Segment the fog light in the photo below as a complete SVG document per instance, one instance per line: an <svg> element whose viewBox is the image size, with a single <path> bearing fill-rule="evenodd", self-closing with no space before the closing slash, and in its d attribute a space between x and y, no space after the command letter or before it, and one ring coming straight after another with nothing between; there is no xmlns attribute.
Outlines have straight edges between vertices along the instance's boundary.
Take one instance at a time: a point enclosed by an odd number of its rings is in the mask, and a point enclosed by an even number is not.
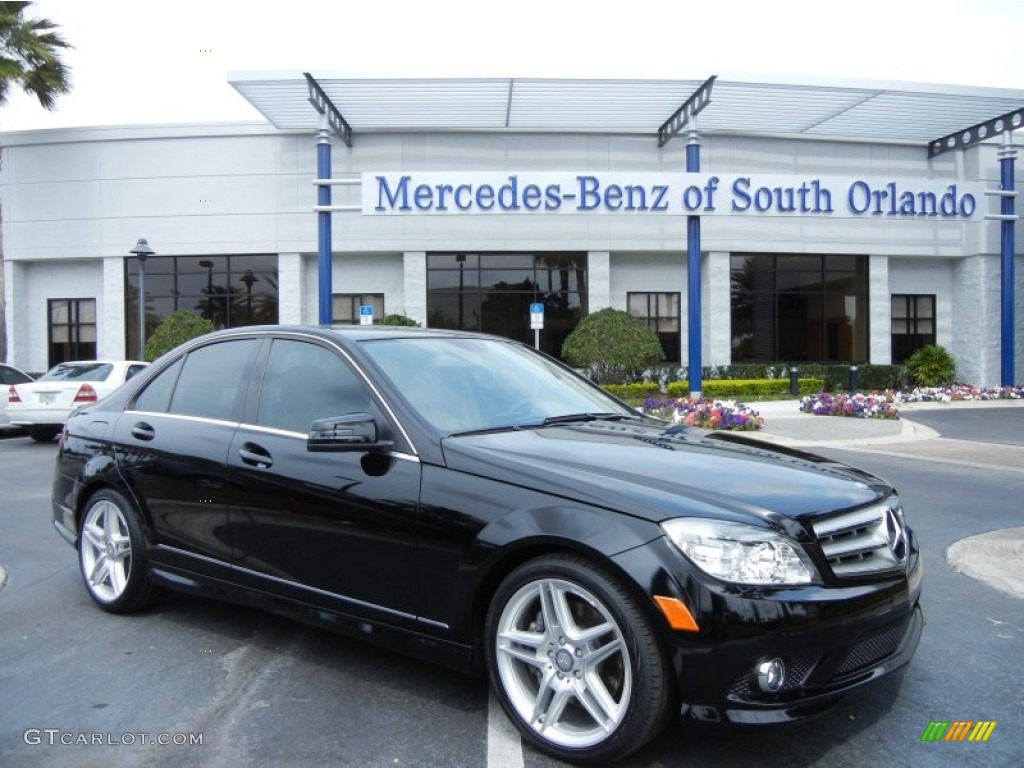
<svg viewBox="0 0 1024 768"><path fill-rule="evenodd" d="M758 684L762 691L767 692L777 692L782 686L785 680L785 666L781 659L776 658L760 662L756 667L756 676Z"/></svg>

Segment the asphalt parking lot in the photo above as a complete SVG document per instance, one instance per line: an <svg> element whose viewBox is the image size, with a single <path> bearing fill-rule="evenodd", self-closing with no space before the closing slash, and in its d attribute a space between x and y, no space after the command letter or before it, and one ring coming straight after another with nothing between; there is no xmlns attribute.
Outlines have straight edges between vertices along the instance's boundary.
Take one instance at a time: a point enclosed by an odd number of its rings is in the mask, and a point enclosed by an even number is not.
<svg viewBox="0 0 1024 768"><path fill-rule="evenodd" d="M485 682L248 609L179 596L144 614L117 618L96 610L80 581L74 551L54 532L49 520L49 486L55 445L39 445L22 436L0 440L0 561L9 573L0 595L0 764L53 766L132 765L554 766L555 762L524 747L490 699ZM928 621L919 651L904 675L844 700L835 710L813 721L783 727L737 728L682 720L622 766L724 765L917 766L1024 766L1024 697L1019 670L1024 654L1024 601L953 570L946 562L946 548L968 535L1024 525L1024 474L1010 461L978 468L964 455L964 465L911 456L929 441L899 445L827 447L820 451L879 474L898 485L907 514L921 541L926 569L923 602ZM993 450L1007 421L1024 418L1024 408L1005 414L989 408L990 417L962 410L938 411L937 430L969 429L979 454ZM930 721L993 721L998 723L986 743L921 742ZM199 733L202 744L142 744L161 735L189 739ZM99 734L106 743L80 743Z"/></svg>

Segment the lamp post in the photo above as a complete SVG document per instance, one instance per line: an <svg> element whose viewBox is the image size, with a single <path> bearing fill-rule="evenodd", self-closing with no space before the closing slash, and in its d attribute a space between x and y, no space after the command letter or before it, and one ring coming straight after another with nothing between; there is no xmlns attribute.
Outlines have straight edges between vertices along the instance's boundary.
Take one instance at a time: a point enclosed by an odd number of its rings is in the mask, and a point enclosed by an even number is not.
<svg viewBox="0 0 1024 768"><path fill-rule="evenodd" d="M149 246L146 238L139 238L135 247L129 252L137 257L139 265L139 284L138 297L139 309L138 318L139 328L138 351L138 360L145 360L145 273L145 264L147 257L154 255L155 251Z"/></svg>
<svg viewBox="0 0 1024 768"><path fill-rule="evenodd" d="M215 264L210 260L200 260L198 263L200 267L206 269L208 274L207 287L207 319L213 321L214 317L212 294L212 270Z"/></svg>
<svg viewBox="0 0 1024 768"><path fill-rule="evenodd" d="M464 313L464 297L463 293L464 285L464 266L466 259L465 253L456 254L456 260L459 266L459 283L458 306L458 329L463 331Z"/></svg>
<svg viewBox="0 0 1024 768"><path fill-rule="evenodd" d="M247 305L248 323L252 325L252 288L254 283L259 281L259 278L255 277L252 270L247 270L241 280L246 285L247 291Z"/></svg>

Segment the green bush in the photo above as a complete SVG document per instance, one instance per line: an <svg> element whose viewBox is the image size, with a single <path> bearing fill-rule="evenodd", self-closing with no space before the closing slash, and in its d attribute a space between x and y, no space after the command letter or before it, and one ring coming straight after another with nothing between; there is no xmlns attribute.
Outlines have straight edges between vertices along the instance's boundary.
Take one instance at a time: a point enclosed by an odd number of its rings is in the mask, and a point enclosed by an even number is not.
<svg viewBox="0 0 1024 768"><path fill-rule="evenodd" d="M919 386L934 387L952 384L955 378L955 361L946 349L939 345L928 345L918 349L906 360L906 367L913 383Z"/></svg>
<svg viewBox="0 0 1024 768"><path fill-rule="evenodd" d="M702 393L705 398L714 399L729 399L750 400L783 398L789 395L789 379L764 379L728 380L704 380ZM799 395L813 394L822 391L824 383L822 379L815 378L798 379ZM686 397L689 393L689 385L687 381L670 382L666 388L669 397Z"/></svg>
<svg viewBox="0 0 1024 768"><path fill-rule="evenodd" d="M901 365L886 365L864 364L859 366L858 377L858 388L865 391L884 390L901 390L907 387L908 381L908 374L906 368Z"/></svg>
<svg viewBox="0 0 1024 768"><path fill-rule="evenodd" d="M146 360L151 362L183 343L204 334L214 331L214 325L210 320L200 317L185 310L178 310L165 318L156 329L145 345Z"/></svg>
<svg viewBox="0 0 1024 768"><path fill-rule="evenodd" d="M561 350L562 357L574 366L586 369L593 380L600 384L626 382L638 370L664 359L663 351L657 335L647 324L623 311L607 308L584 317L566 339Z"/></svg>
<svg viewBox="0 0 1024 768"><path fill-rule="evenodd" d="M603 385L603 389L618 398L626 401L642 399L649 397L657 397L660 393L659 388L657 384L652 382L638 382L640 383L618 384L607 384Z"/></svg>
<svg viewBox="0 0 1024 768"><path fill-rule="evenodd" d="M387 314L379 322L380 325L392 326L415 327L420 327L420 324L414 320L402 314Z"/></svg>

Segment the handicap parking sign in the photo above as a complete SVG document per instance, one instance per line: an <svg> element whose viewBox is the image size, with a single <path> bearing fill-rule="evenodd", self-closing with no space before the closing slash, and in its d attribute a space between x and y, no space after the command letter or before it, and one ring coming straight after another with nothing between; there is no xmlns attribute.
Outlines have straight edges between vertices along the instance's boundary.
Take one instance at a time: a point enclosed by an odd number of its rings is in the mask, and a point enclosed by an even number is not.
<svg viewBox="0 0 1024 768"><path fill-rule="evenodd" d="M373 325L373 316L374 314L372 305L362 305L359 307L360 325Z"/></svg>

